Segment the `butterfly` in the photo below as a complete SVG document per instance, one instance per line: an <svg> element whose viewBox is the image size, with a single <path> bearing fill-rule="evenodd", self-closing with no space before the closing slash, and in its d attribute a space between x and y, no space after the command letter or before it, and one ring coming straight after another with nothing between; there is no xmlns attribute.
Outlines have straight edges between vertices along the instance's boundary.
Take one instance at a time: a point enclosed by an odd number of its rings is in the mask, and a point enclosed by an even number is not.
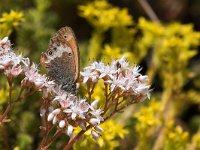
<svg viewBox="0 0 200 150"><path fill-rule="evenodd" d="M80 54L75 35L72 29L71 28L66 26L67 27L63 27L55 33L55 34L50 40L47 51L41 54L40 62L42 66L43 66L48 69L48 74L52 80L53 79L58 85L61 85L61 89L66 90L64 91L70 92L74 94L76 93L76 83L79 77L80 67Z"/></svg>

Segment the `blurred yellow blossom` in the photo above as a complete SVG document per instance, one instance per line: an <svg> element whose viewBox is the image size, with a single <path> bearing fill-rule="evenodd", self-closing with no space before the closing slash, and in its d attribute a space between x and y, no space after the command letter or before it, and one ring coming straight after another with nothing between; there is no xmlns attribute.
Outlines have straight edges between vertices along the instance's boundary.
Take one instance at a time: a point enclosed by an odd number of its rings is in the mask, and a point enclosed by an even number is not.
<svg viewBox="0 0 200 150"><path fill-rule="evenodd" d="M0 38L7 36L9 36L15 27L16 29L17 25L18 27L20 23L24 21L24 16L22 12L19 12L12 10L8 13L3 13L0 19Z"/></svg>
<svg viewBox="0 0 200 150"><path fill-rule="evenodd" d="M131 15L128 14L128 10L126 8L122 9L113 6L106 1L104 0L99 0L86 4L88 5L83 5L79 6L80 11L80 15L88 20L89 23L100 30L106 30L110 28L111 27L128 26L133 24L133 23Z"/></svg>
<svg viewBox="0 0 200 150"><path fill-rule="evenodd" d="M0 104L3 104L7 102L9 96L8 89L9 91L9 86L7 83L5 87L1 86L0 91Z"/></svg>
<svg viewBox="0 0 200 150"><path fill-rule="evenodd" d="M164 142L165 140L164 150L173 150L171 149L180 150L185 150L185 148L186 148L189 136L189 133L188 132L183 130L181 126L175 126L173 122L174 121L170 121L168 124L168 125L165 132L165 138Z"/></svg>
<svg viewBox="0 0 200 150"><path fill-rule="evenodd" d="M119 146L119 139L123 139L128 132L128 130L124 129L119 123L113 120L108 120L101 125L101 126L104 130L104 131L101 135L97 142L91 137L91 130L89 130L84 134L85 136L84 140L79 141L75 144L74 149L78 150L81 149L94 149L98 144L99 149L104 150L112 150L117 147ZM78 133L78 131L74 131L77 133Z"/></svg>

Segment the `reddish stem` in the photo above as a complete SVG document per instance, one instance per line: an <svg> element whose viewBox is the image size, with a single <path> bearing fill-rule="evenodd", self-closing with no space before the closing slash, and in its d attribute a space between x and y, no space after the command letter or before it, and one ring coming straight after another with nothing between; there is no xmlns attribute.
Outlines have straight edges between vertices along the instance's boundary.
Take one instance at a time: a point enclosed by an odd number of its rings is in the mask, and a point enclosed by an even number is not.
<svg viewBox="0 0 200 150"><path fill-rule="evenodd" d="M70 139L68 143L64 148L63 150L70 150L75 142L88 130L93 126L90 125L86 127L86 130L82 130L75 136L71 139Z"/></svg>

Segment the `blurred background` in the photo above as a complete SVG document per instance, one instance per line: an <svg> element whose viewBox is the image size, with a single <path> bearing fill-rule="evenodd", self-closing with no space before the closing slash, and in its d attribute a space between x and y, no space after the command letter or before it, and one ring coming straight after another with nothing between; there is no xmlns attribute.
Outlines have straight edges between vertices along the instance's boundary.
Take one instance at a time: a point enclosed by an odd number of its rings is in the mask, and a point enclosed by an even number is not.
<svg viewBox="0 0 200 150"><path fill-rule="evenodd" d="M39 64L40 54L47 49L49 40L54 33L60 28L64 26L70 26L74 31L79 45L81 56L81 70L95 60L109 63L112 59L116 59L125 55L132 65L138 64L143 68L142 73L148 75L152 86L151 99L136 105L129 108L123 113L118 115L113 119L108 121L102 125L105 131L100 139L96 143L91 137L86 134L74 147L74 149L101 149L106 150L119 149L130 150L134 149L143 150L153 149L178 150L193 150L200 149L200 58L199 48L200 40L200 0L95 0L21 0L0 0L0 39L8 35L16 52L31 58L30 60ZM8 149L21 150L36 149L40 141L42 135L39 127L41 124L40 114L41 95L38 93L24 101L17 104L10 114L11 122L0 128L0 149ZM7 103L8 94L6 92L8 87L2 79L0 82L0 111L2 113ZM67 138L64 134L52 145L50 149L61 149ZM102 100L103 95L103 87L100 82L95 90L94 99ZM79 93L84 96L84 89ZM16 84L16 92L18 87Z"/></svg>

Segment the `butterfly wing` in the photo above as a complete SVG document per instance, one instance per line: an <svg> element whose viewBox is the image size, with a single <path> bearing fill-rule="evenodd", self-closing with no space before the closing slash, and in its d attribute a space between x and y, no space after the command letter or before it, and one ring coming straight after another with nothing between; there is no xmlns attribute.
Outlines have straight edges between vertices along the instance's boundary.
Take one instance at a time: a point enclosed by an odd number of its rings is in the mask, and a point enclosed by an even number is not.
<svg viewBox="0 0 200 150"><path fill-rule="evenodd" d="M75 86L79 76L80 61L79 51L74 33L70 27L62 27L50 40L50 41L47 52L43 53L41 57L41 64L47 68L49 76L53 79L59 84L61 85L64 90L74 93L76 86Z"/></svg>

